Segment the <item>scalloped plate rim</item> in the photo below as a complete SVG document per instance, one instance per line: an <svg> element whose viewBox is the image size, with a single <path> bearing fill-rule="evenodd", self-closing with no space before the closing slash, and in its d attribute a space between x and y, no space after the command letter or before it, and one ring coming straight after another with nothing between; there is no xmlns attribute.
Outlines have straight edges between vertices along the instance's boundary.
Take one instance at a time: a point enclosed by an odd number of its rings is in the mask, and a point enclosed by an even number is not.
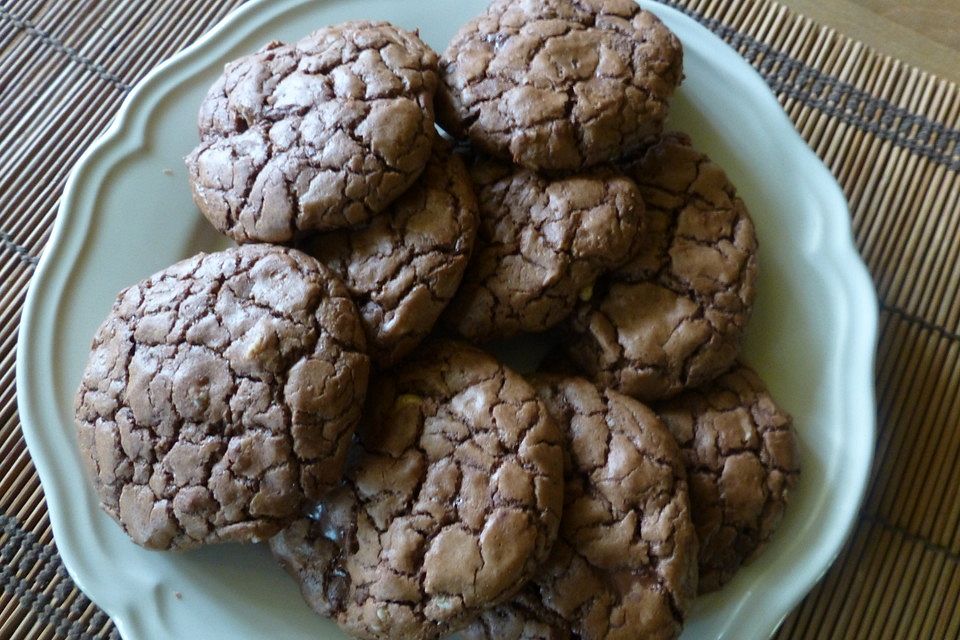
<svg viewBox="0 0 960 640"><path fill-rule="evenodd" d="M66 533L70 524L67 507L69 489L55 470L55 458L36 417L38 396L31 381L38 369L36 335L54 319L38 315L42 309L57 309L64 290L50 290L48 282L68 275L92 231L93 210L78 210L77 203L90 195L85 189L99 189L86 179L93 171L109 169L102 164L119 152L119 161L144 145L147 122L157 105L141 110L141 103L163 96L163 84L170 74L187 71L201 61L207 49L230 39L227 32L240 24L250 31L308 1L292 0L271 3L267 0L253 0L235 10L188 47L156 67L131 90L108 129L81 155L68 179L50 239L41 256L27 294L18 342L16 383L23 433L46 495L52 528L66 569L79 587L97 599L100 589L94 577L78 570L81 552L74 548L74 540ZM846 380L855 379L861 387L847 402L845 415L857 426L865 447L851 453L856 472L844 496L844 509L849 515L845 527L831 533L828 551L807 567L798 587L788 597L791 607L783 611L753 611L764 620L759 625L772 634L786 615L827 571L850 534L864 496L875 443L875 413L873 370L878 320L876 295L867 270L855 247L847 204L836 180L800 136L759 74L722 41L679 9L659 4L653 9L657 14L674 13L702 30L708 45L721 45L718 55L732 59L730 69L752 86L756 98L769 104L760 116L773 119L774 128L789 130L800 154L796 161L807 166L799 174L823 205L819 209L822 227L816 253L828 257L845 290L847 303L859 313L856 324L846 315L842 361L852 369ZM142 625L142 618L161 618L160 610L148 616L129 603L121 607L100 597L100 605L109 613L124 636ZM742 605L733 619L744 614Z"/></svg>

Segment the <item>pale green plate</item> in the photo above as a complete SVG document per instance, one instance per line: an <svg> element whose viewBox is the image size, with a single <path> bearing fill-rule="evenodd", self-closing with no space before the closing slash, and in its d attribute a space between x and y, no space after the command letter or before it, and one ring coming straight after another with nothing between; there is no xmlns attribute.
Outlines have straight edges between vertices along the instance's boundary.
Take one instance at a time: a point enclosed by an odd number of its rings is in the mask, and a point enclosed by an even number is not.
<svg viewBox="0 0 960 640"><path fill-rule="evenodd" d="M343 0L327 1L285 0L247 4L188 49L159 67L132 91L109 131L82 157L69 180L55 228L29 292L18 351L18 398L24 434L44 487L56 541L66 566L80 587L113 617L126 639L341 638L334 626L313 615L263 546L221 546L185 554L149 552L134 546L101 511L81 469L72 422L72 399L92 336L118 290L186 256L226 245L197 213L190 199L182 158L196 142L195 115L201 98L226 61L253 50L270 39L293 40L322 25L358 18L386 19L416 29L440 51L460 24L483 9L486 0ZM720 592L697 602L683 638L765 638L828 568L849 532L863 494L874 445L873 357L878 305L868 275L852 243L849 212L835 180L799 137L758 74L708 30L674 10L646 2L684 42L686 79L674 106L670 125L691 133L695 143L727 169L755 218L761 245L759 297L746 344L747 359L758 369L782 404L795 416L801 444L803 475L784 523L766 553Z"/></svg>

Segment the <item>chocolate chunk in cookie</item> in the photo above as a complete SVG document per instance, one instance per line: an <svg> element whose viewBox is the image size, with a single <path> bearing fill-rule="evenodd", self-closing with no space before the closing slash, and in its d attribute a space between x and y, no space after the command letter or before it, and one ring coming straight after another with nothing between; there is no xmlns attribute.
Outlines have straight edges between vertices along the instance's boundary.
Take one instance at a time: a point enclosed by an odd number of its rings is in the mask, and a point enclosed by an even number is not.
<svg viewBox="0 0 960 640"><path fill-rule="evenodd" d="M452 153L448 144L438 138L431 158L417 182L384 212L363 229L338 231L317 236L304 243L302 248L338 273L351 291L362 315L373 362L381 367L391 366L409 353L429 332L459 286L473 246L477 222L477 204L470 178L460 158Z"/></svg>
<svg viewBox="0 0 960 640"><path fill-rule="evenodd" d="M756 373L744 365L739 366L702 388L691 390L658 405L656 409L680 444L688 472L695 525L700 542L700 592L713 591L729 581L740 566L758 553L779 525L790 493L799 476L799 456L791 418L776 405Z"/></svg>
<svg viewBox="0 0 960 640"><path fill-rule="evenodd" d="M435 134L432 102L437 83L437 56L417 35L382 22L349 22L317 30L294 44L271 42L258 52L228 64L203 101L199 116L200 144L186 159L194 200L201 211L216 228L238 242L287 242L306 232L348 227L365 223L407 189L424 169Z"/></svg>
<svg viewBox="0 0 960 640"><path fill-rule="evenodd" d="M298 516L305 499L314 500L338 481L366 388L369 365L360 318L342 282L314 259L296 250L260 245L250 245L185 260L121 292L94 340L75 403L81 454L93 478L102 506L139 545L160 549L183 549L213 542L266 539Z"/></svg>
<svg viewBox="0 0 960 640"><path fill-rule="evenodd" d="M712 380L734 364L754 299L757 274L757 242L753 223L743 203L721 168L690 146L689 137L675 132L666 136L626 171L638 182L646 207L646 227L635 257L608 278L591 300L581 305L571 319L568 355L598 382L648 402Z"/></svg>
<svg viewBox="0 0 960 640"><path fill-rule="evenodd" d="M474 622L461 633L462 640L572 640L576 638L571 629L574 625L558 616L552 615L536 598L535 592L532 586L524 590L508 603L485 610Z"/></svg>
<svg viewBox="0 0 960 640"><path fill-rule="evenodd" d="M697 588L697 544L690 512L688 488L680 452L669 431L650 409L635 400L612 390L600 390L587 380L540 373L531 380L563 432L567 453L564 509L558 539L548 560L529 584L512 601L482 614L464 635L470 640L601 639L675 638L681 631L684 616Z"/></svg>
<svg viewBox="0 0 960 640"><path fill-rule="evenodd" d="M533 170L576 170L625 157L659 134L668 110L668 100L682 79L682 49L679 41L656 17L629 0L494 0L485 13L466 24L455 36L441 60L442 83L439 92L438 117L443 127L457 137L468 137L479 148Z"/></svg>
<svg viewBox="0 0 960 640"><path fill-rule="evenodd" d="M300 584L303 595L315 610L334 619L347 633L359 637L416 640L440 638L464 625L484 608L511 597L548 555L559 525L563 479L560 433L532 387L522 378L479 350L454 342L436 342L417 351L417 357L372 381L367 406L342 484L320 503L312 518L300 521L270 541L275 555Z"/></svg>
<svg viewBox="0 0 960 640"><path fill-rule="evenodd" d="M575 308L578 300L589 299L597 276L627 260L642 221L643 204L635 182L613 169L603 167L565 178L550 178L525 170L486 160L478 162L472 171L480 205L480 222L474 254L460 289L448 309L446 321L462 335L476 341L510 337L521 332L540 332L558 324Z"/></svg>

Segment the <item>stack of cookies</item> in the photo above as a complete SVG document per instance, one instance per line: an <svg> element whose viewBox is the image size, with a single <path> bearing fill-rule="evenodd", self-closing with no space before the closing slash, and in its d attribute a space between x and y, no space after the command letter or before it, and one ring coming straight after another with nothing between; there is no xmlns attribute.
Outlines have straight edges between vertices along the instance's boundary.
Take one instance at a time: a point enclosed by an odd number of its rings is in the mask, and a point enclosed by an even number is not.
<svg viewBox="0 0 960 640"><path fill-rule="evenodd" d="M724 173L681 132L663 132L671 97L683 77L681 43L658 19L629 0L494 0L485 13L462 27L441 58L416 35L386 23L352 22L321 29L293 44L275 42L227 66L199 109L200 144L186 159L195 203L210 223L239 244L225 252L195 255L121 292L96 336L75 403L79 443L103 507L135 542L148 548L182 550L224 541L268 543L314 609L357 638L434 640L459 631L471 639L675 638L696 593L717 589L762 548L776 528L799 472L792 422L737 354L755 295L757 241L749 214ZM522 376L482 349L490 341L545 331L558 345L536 373Z"/></svg>

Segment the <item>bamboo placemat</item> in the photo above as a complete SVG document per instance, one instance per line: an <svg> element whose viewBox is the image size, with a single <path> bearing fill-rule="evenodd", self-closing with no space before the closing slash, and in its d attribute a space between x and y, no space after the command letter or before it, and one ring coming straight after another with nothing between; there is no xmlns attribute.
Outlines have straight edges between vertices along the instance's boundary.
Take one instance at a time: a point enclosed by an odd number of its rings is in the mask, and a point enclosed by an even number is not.
<svg viewBox="0 0 960 640"><path fill-rule="evenodd" d="M724 38L761 72L804 137L838 177L851 204L856 240L876 282L882 306L877 371L879 434L873 480L855 533L831 572L784 623L779 638L954 638L960 636L960 377L960 244L957 240L960 223L960 99L957 86L901 64L766 0L671 0L676 5ZM72 2L44 0L0 0L0 487L0 638L116 638L111 621L69 580L53 543L42 491L23 442L15 399L14 352L25 291L51 228L68 171L85 148L106 128L129 88L151 68L197 38L243 0Z"/></svg>

